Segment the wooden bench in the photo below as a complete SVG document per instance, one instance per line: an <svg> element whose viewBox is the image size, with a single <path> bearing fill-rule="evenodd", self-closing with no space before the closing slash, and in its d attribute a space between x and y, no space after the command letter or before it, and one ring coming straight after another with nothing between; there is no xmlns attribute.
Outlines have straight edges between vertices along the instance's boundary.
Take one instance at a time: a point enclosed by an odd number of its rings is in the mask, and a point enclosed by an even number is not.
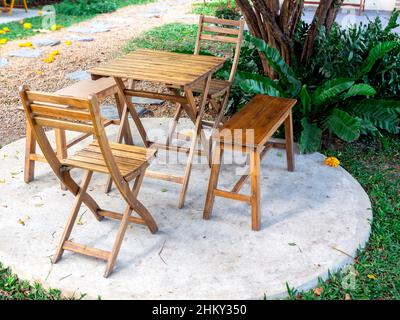
<svg viewBox="0 0 400 320"><path fill-rule="evenodd" d="M222 197L245 202L251 205L252 211L252 229L256 231L260 229L261 218L260 203L260 161L271 147L286 148L287 164L288 171L293 171L295 166L294 162L293 141L292 112L292 107L296 104L297 100L272 97L263 95L256 95L249 103L222 126L213 136L214 141L216 141L216 147L213 155L211 172L203 216L204 219L209 219L211 215L215 196ZM250 171L248 175L243 175L237 182L231 191L225 191L217 188L218 184L218 179L223 153L226 149L234 151L246 152L250 158ZM269 140L283 123L285 127L285 143L274 143ZM239 192L250 175L251 195L240 194Z"/></svg>
<svg viewBox="0 0 400 320"><path fill-rule="evenodd" d="M95 96L99 102L103 101L106 97L114 96L118 112L120 117L122 112L123 107L122 100L119 95L114 79L105 77L98 80L84 80L57 91L54 94L62 96L86 99L89 95ZM47 162L44 156L36 153L36 140L27 121L26 128L25 159L24 174L24 179L26 183L28 183L34 180L35 162ZM55 134L56 154L61 159L68 157L68 149L92 135L89 133L83 133L69 141L66 140L65 130L55 129ZM124 136L125 142L129 144L133 143L132 134L131 136L130 130L124 130ZM107 126L111 124L120 124L118 120L104 119L104 125ZM17 108L23 111L23 107Z"/></svg>

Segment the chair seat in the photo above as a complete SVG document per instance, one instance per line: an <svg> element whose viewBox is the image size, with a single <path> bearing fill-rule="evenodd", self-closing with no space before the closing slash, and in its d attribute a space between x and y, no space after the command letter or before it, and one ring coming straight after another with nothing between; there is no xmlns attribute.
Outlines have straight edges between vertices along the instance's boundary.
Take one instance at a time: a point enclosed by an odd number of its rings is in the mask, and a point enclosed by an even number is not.
<svg viewBox="0 0 400 320"><path fill-rule="evenodd" d="M209 96L214 97L224 94L226 91L230 89L231 85L230 81L216 79L212 79L211 82L209 90ZM200 82L193 87L193 91L198 93L202 93L204 84Z"/></svg>
<svg viewBox="0 0 400 320"><path fill-rule="evenodd" d="M80 81L69 86L61 89L55 92L56 95L70 96L78 98L82 98L86 99L89 95L94 95L101 101L110 96L118 92L117 87L115 80L111 77L104 77L97 80L93 80L89 79Z"/></svg>
<svg viewBox="0 0 400 320"><path fill-rule="evenodd" d="M115 143L110 143L110 148L115 159L116 163L125 179L128 181L135 177L141 170L147 166L149 162L153 159L156 153L156 149L148 149L140 147ZM97 141L95 141L72 156L65 159L61 160L63 166L78 168L84 169L107 174L109 173L109 171L103 157L101 150Z"/></svg>

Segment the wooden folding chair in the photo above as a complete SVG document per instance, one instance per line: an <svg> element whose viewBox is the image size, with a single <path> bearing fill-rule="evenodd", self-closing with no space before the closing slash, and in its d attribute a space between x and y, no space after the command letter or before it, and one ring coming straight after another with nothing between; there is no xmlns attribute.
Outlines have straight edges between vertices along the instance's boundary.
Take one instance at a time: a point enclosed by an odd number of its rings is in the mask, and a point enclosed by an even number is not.
<svg viewBox="0 0 400 320"><path fill-rule="evenodd" d="M244 27L245 23L243 19L239 20L234 20L222 19L200 15L194 54L199 56L202 41L210 41L235 44L233 60L228 80L214 79L211 80L207 101L208 105L214 110L216 116L214 121L202 121L202 125L214 129L218 128L224 123L223 118L225 114L231 88L237 69L243 38ZM178 121L182 112L182 108L178 108L173 119L173 124L170 129L170 133L168 137L168 142L174 138L185 140L189 138L175 132ZM192 89L194 93L203 93L203 85L200 83ZM211 137L210 141L204 144L211 148ZM201 139L205 140L204 132ZM172 87L171 90L177 90Z"/></svg>
<svg viewBox="0 0 400 320"><path fill-rule="evenodd" d="M96 96L99 102L103 101L108 97L114 96L117 110L120 118L122 116L123 104L122 99L118 93L115 81L110 77L106 77L96 80L84 80L71 85L55 92L56 93L53 94L78 98L87 98L89 95ZM29 124L27 122L26 127L25 160L24 171L24 179L27 184L34 180L35 166L35 161L43 162L47 162L44 156L36 152L36 144L37 144ZM55 129L55 147L57 155L61 160L68 156L68 149L85 139L91 137L89 133L84 133L68 141L67 142L65 130ZM121 135L125 142L126 143L132 145L133 143L133 139L127 123L125 123ZM104 125L106 126L114 124L116 125L120 125L120 120L104 119ZM17 109L23 111L25 110L22 107Z"/></svg>
<svg viewBox="0 0 400 320"><path fill-rule="evenodd" d="M153 234L158 230L157 225L150 213L137 198L146 169L155 155L156 150L108 142L97 99L95 96L84 99L32 91L25 86L20 89L20 95L27 119L35 137L48 163L56 175L66 187L75 197L73 207L53 260L54 264L61 259L63 252L67 250L108 261L104 276L108 277L114 266L127 226L128 222L146 225ZM85 246L69 240L75 222L82 203L88 207L99 222L104 217L116 219L121 221L115 242L111 252ZM127 204L125 211L120 213L102 209L87 192L88 185L94 172L103 173L111 176L114 183ZM75 154L64 159L59 159L50 144L43 127L75 131L92 134L97 139ZM70 176L70 170L75 168L83 169L85 173L80 186ZM136 212L140 217L131 217L132 210ZM132 190L128 182L135 179Z"/></svg>

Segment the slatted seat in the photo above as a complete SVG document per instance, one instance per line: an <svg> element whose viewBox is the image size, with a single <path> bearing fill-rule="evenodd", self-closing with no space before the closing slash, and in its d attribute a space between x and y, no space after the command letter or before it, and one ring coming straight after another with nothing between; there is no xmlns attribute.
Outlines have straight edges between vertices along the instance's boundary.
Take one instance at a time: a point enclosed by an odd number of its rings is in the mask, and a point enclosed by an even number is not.
<svg viewBox="0 0 400 320"><path fill-rule="evenodd" d="M209 95L210 98L214 99L226 93L230 90L232 83L226 80L212 79L210 84ZM198 84L193 87L193 91L197 93L202 93L203 89L203 85L199 84Z"/></svg>
<svg viewBox="0 0 400 320"><path fill-rule="evenodd" d="M113 156L114 156L116 163L124 178L128 181L138 172L144 169L148 163L152 161L155 155L156 150L114 143L110 143L110 148ZM92 143L83 149L65 159L61 160L61 164L68 167L69 166L102 173L109 174L109 170L102 156L102 153L99 145L97 141L93 141Z"/></svg>
<svg viewBox="0 0 400 320"><path fill-rule="evenodd" d="M285 148L287 157L287 167L290 172L294 170L293 136L292 119L292 109L297 101L292 99L279 98L262 95L256 95L250 102L223 125L213 136L216 146L212 162L212 166L207 195L203 215L203 219L209 219L211 215L215 197L217 196L245 202L251 205L252 211L252 229L256 231L260 229L261 218L260 203L260 166L261 160L271 147ZM218 179L223 153L226 149L247 153L250 159L250 172L241 177L230 191L218 189ZM283 123L285 126L285 143L273 143L269 140ZM248 178L250 176L251 192L250 196L238 193Z"/></svg>
<svg viewBox="0 0 400 320"><path fill-rule="evenodd" d="M104 122L101 116L97 96L90 96L85 99L33 91L31 91L25 86L20 89L20 95L28 123L47 161L54 173L68 190L75 196L74 203L65 228L53 259L53 263L57 263L61 258L65 250L105 260L107 264L104 276L107 277L111 274L129 222L146 225L152 233L157 232L158 227L149 211L137 198L146 170L155 154L156 150L148 149L109 142L105 132ZM106 251L70 241L70 237L82 204L86 206L99 222L105 217L120 220L120 226L112 250ZM96 201L86 192L94 172L98 172L108 174L126 203L124 212L120 213L100 208ZM70 157L59 159L53 149L43 128L47 127L62 130L69 130L94 135L97 140ZM70 171L76 169L84 169L84 175L79 186L72 177ZM131 217L133 211L140 217ZM130 180L134 180L133 187L129 185Z"/></svg>

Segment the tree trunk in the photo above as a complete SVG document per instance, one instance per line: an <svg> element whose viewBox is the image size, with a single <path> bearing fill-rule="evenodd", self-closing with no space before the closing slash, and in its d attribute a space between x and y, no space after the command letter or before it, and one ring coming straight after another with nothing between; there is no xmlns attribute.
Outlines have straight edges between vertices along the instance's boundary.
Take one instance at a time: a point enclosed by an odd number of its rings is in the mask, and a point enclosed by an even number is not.
<svg viewBox="0 0 400 320"><path fill-rule="evenodd" d="M315 39L318 34L319 28L324 27L327 34L329 34L330 31L338 13L342 4L343 4L344 0L326 0L321 2L318 7L311 25L304 45L302 54L301 59L304 62L311 58L314 50Z"/></svg>
<svg viewBox="0 0 400 320"><path fill-rule="evenodd" d="M277 49L285 61L290 65L293 54L292 50L295 32L302 15L304 7L304 0L284 0L281 6L279 0L235 0L245 19L252 35L262 39L270 46ZM329 33L338 11L344 0L321 0L310 28L309 33L306 39L302 55L302 61L309 59L312 55L314 47L315 38L317 35L319 27L324 26ZM270 68L264 55L260 54L264 72L267 75L272 78L276 77L274 71Z"/></svg>

